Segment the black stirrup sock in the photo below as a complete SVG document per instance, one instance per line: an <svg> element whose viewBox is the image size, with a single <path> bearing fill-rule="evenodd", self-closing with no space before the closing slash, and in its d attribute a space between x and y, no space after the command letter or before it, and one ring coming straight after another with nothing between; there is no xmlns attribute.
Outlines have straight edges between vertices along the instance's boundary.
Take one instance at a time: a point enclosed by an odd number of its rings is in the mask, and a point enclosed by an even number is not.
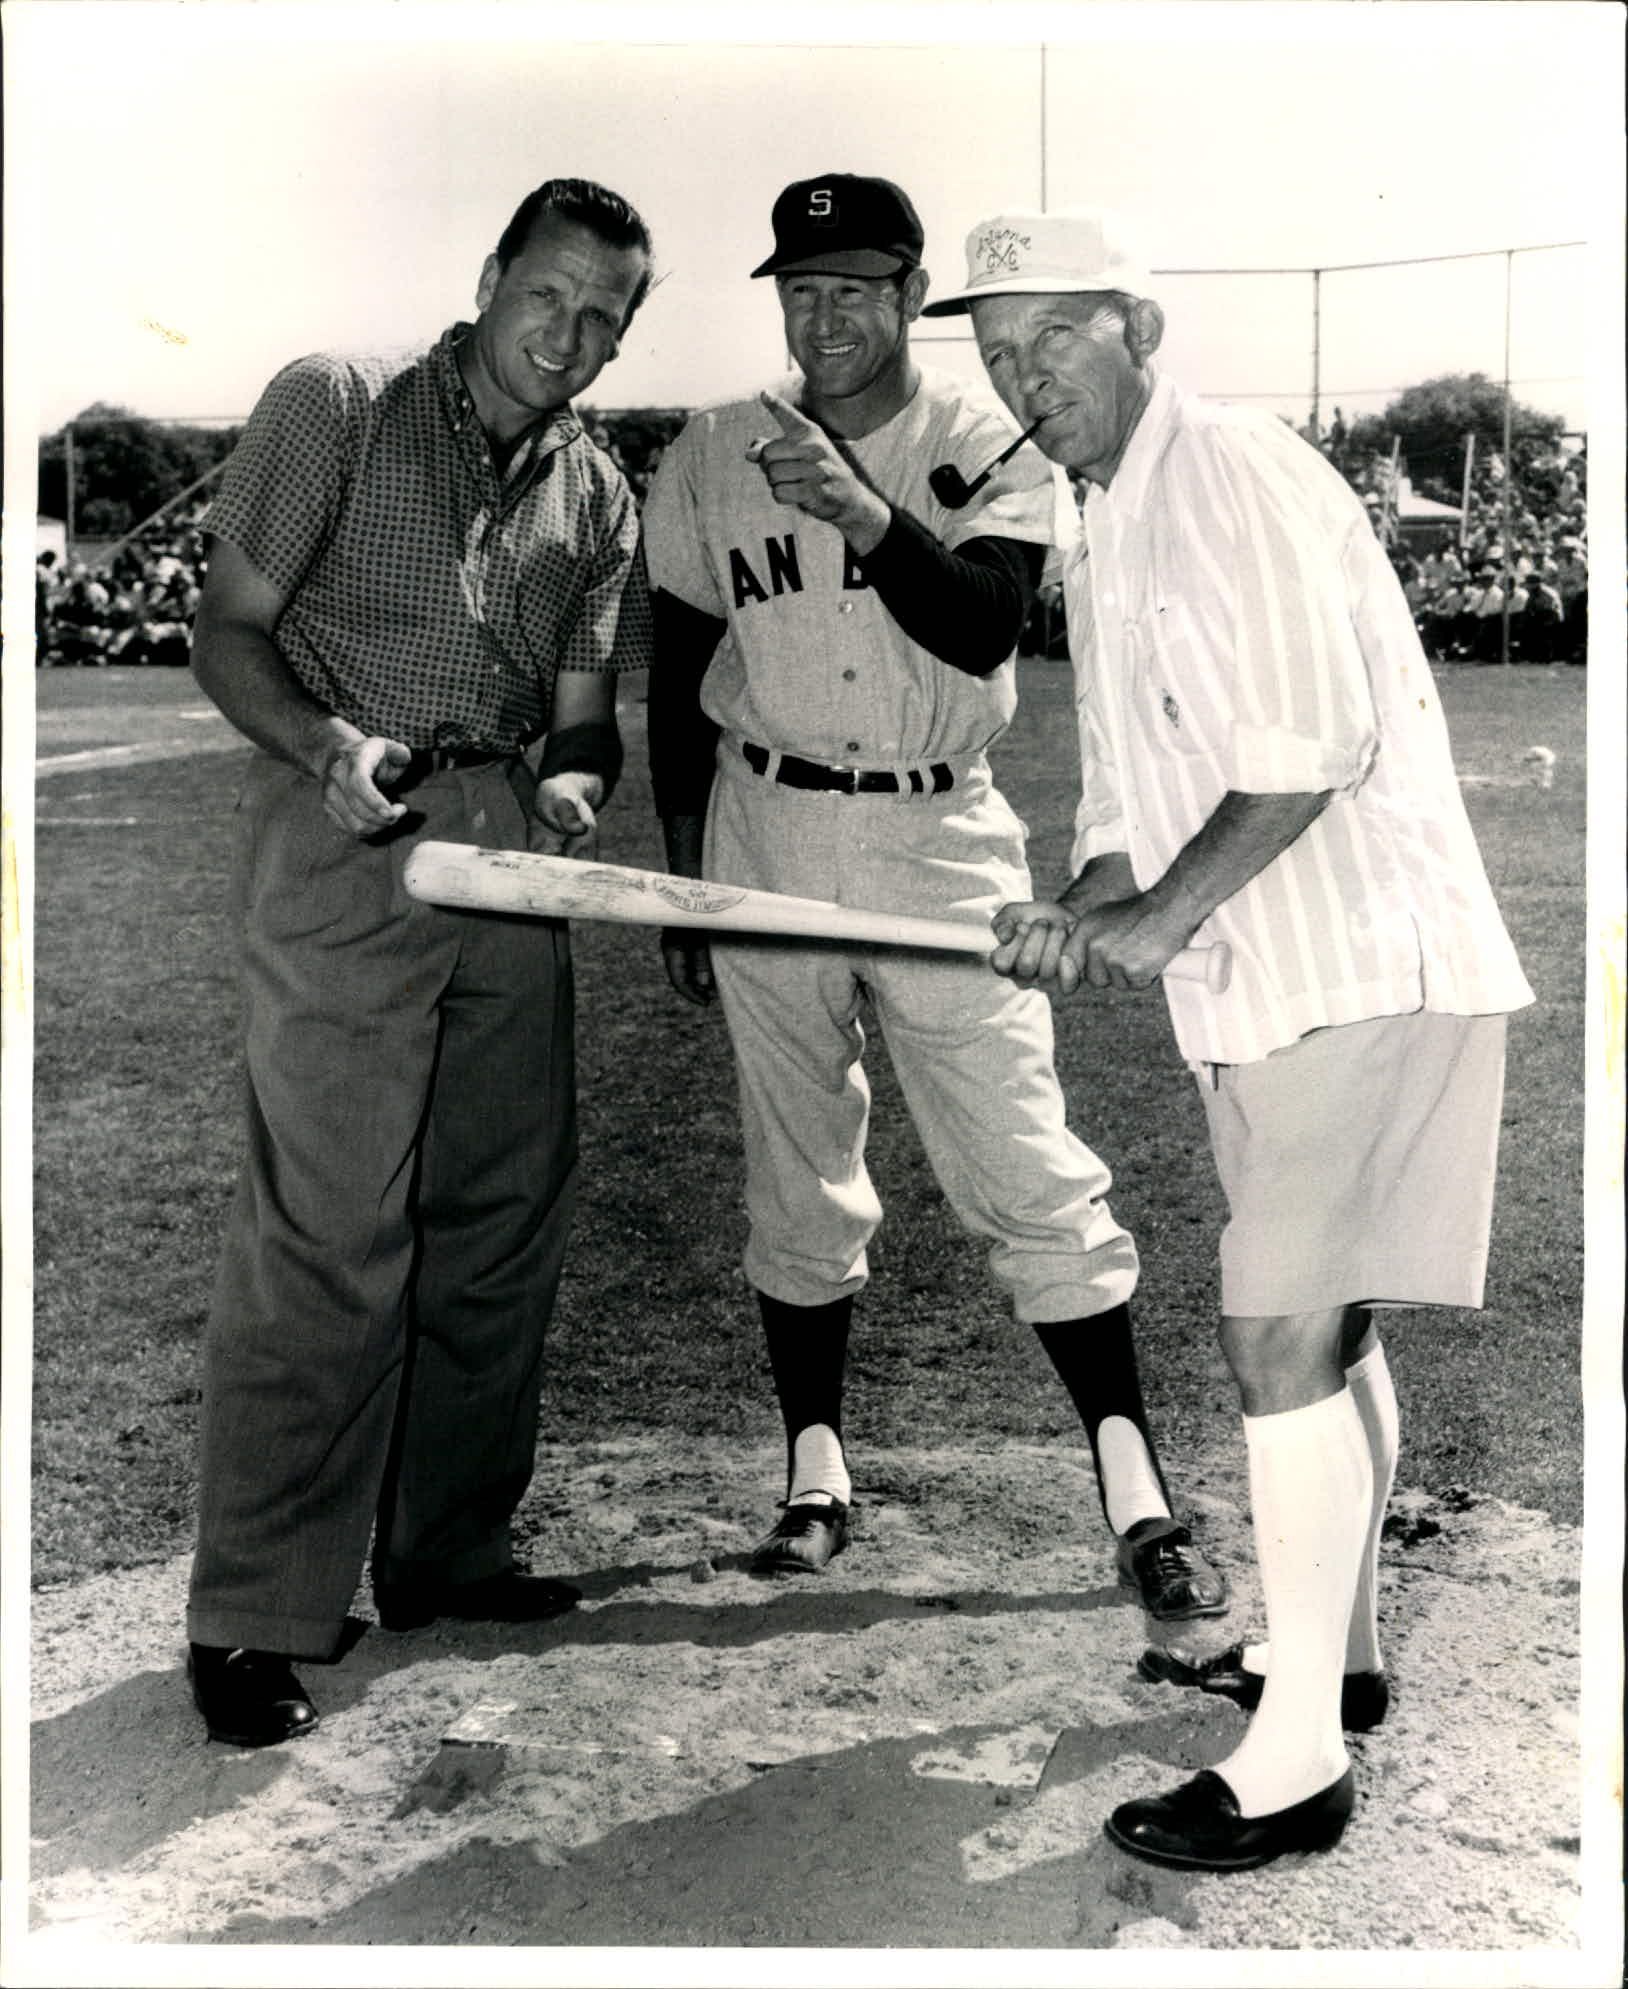
<svg viewBox="0 0 1628 1989"><path fill-rule="evenodd" d="M843 1382L852 1308L851 1295L808 1308L789 1304L757 1293L767 1349L786 1432L788 1489L793 1468L793 1450L798 1433L814 1424L826 1424L841 1440Z"/></svg>
<svg viewBox="0 0 1628 1989"><path fill-rule="evenodd" d="M1098 1436L1102 1422L1115 1415L1132 1424L1140 1435L1166 1508L1170 1505L1168 1489L1153 1440L1141 1392L1128 1305L1121 1304L1099 1314L1068 1321L1037 1323L1034 1330L1076 1406L1091 1446L1104 1518L1112 1525Z"/></svg>

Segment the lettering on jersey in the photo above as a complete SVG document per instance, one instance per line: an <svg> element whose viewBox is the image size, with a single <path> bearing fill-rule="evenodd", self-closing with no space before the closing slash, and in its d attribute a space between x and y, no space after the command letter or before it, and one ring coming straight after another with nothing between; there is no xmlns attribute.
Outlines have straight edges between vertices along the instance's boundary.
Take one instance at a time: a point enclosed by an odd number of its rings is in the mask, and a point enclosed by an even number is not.
<svg viewBox="0 0 1628 1989"><path fill-rule="evenodd" d="M788 589L798 592L802 591L802 582L798 565L795 535L787 532L783 540L769 538L764 541L773 595L778 596Z"/></svg>
<svg viewBox="0 0 1628 1989"><path fill-rule="evenodd" d="M768 537L763 540L764 557L770 584L766 588L740 548L729 548L729 561L734 604L737 609L752 601L761 603L789 592L803 592L803 584L798 563L795 533L787 533L783 539Z"/></svg>
<svg viewBox="0 0 1628 1989"><path fill-rule="evenodd" d="M782 537L765 537L762 541L762 557L756 568L739 546L727 549L734 607L740 609L751 603L763 604L774 598L806 592L800 565L796 534L790 531ZM868 590L870 586L857 555L844 543L841 587L845 591Z"/></svg>
<svg viewBox="0 0 1628 1989"><path fill-rule="evenodd" d="M729 548L729 560L734 604L737 609L743 607L748 601L765 602L770 597L756 577L741 551L737 548Z"/></svg>

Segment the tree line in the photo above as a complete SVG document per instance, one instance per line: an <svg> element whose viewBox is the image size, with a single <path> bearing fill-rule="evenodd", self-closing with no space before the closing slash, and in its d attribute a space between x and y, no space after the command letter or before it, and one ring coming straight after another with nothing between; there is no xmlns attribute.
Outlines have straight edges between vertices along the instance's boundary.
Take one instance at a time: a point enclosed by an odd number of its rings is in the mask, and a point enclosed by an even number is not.
<svg viewBox="0 0 1628 1989"><path fill-rule="evenodd" d="M42 516L67 520L69 430L72 434L75 539L103 540L121 538L226 460L242 432L241 425L210 427L156 421L119 406L97 401L40 442L37 508ZM655 408L598 411L586 406L579 411L589 434L612 454L641 500L663 449L684 424L688 410Z"/></svg>
<svg viewBox="0 0 1628 1989"><path fill-rule="evenodd" d="M49 517L66 518L68 428L73 436L76 537L107 539L125 534L222 462L236 444L241 427L205 427L154 421L122 407L97 402L40 442L38 509ZM1352 450L1389 450L1399 439L1402 457L1419 492L1455 500L1467 435L1475 435L1477 454L1503 449L1503 389L1482 373L1439 376L1408 388L1379 415L1359 417L1348 430ZM644 408L598 411L586 406L580 413L591 435L614 456L641 499L663 450L684 422L686 409ZM1511 411L1512 443L1517 459L1532 448L1552 448L1564 431L1563 420L1515 402Z"/></svg>

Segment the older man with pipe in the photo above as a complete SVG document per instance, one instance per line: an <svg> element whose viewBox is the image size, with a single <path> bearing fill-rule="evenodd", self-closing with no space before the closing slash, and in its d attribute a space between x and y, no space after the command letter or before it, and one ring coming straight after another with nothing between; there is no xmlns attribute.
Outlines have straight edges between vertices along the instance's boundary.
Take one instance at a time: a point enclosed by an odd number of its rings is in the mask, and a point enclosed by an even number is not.
<svg viewBox="0 0 1628 1989"><path fill-rule="evenodd" d="M970 313L988 376L1039 448L1085 483L1082 532L1064 567L1084 771L1070 883L1057 900L1011 904L996 915L998 972L1057 990L1150 987L1190 941L1228 944L1235 968L1226 993L1166 978L1177 1043L1196 1076L1231 1217L1221 1237L1221 1343L1240 1392L1269 1641L1202 1659L1150 1651L1144 1672L1230 1694L1254 1713L1235 1751L1171 1793L1121 1804L1106 1827L1122 1847L1161 1864L1230 1871L1338 1841L1354 1804L1343 1729L1377 1725L1389 1698L1374 1614L1377 1547L1398 1445L1396 1402L1373 1320L1378 1305L1481 1305L1499 1129L1507 1013L1533 999L1494 902L1458 790L1440 703L1400 587L1359 501L1331 465L1276 418L1198 402L1158 369L1163 311L1117 226L1105 215L1007 213L971 231L966 285L924 314Z"/></svg>

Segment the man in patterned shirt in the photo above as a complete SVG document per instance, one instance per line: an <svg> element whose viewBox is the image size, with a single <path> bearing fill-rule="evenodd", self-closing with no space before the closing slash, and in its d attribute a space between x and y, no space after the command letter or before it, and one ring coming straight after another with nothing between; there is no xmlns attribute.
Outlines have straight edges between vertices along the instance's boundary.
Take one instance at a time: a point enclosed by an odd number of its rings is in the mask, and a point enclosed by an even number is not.
<svg viewBox="0 0 1628 1989"><path fill-rule="evenodd" d="M571 1607L577 1591L515 1569L508 1523L532 1473L544 1341L572 1208L576 1158L571 967L564 924L483 918L408 900L403 861L425 835L504 848L585 849L620 767L615 675L647 664L649 616L633 499L620 473L583 433L570 405L609 361L652 279L650 234L626 201L589 181L551 180L523 201L479 275L476 321L456 324L426 351L305 357L278 374L254 411L206 523L214 541L193 646L198 682L258 748L239 802L238 882L246 996L249 1141L206 1338L199 1529L188 1616L192 1692L214 1738L264 1746L311 1731L318 1717L289 1660L334 1656L372 1532L373 1596L386 1629L417 1628L438 1616L533 1621Z"/></svg>
<svg viewBox="0 0 1628 1989"><path fill-rule="evenodd" d="M1155 369L1164 317L1122 239L1101 215L1016 215L985 221L969 235L967 285L927 314L969 310L989 378L1046 454L1087 481L1082 537L1064 562L1084 775L1070 886L1058 902L1014 903L996 915L999 971L1057 987L1147 988L1194 938L1231 946L1235 970L1226 993L1166 981L1178 1044L1197 1074L1230 1218L1221 1243L1222 1346L1240 1391L1269 1642L1203 1658L1150 1650L1143 1673L1224 1693L1256 1712L1239 1747L1172 1794L1120 1805L1106 1826L1116 1843L1155 1862L1229 1871L1337 1841L1353 1808L1353 1782L1341 1730L1376 1726L1389 1701L1374 1612L1377 1548L1397 1452L1397 1407L1370 1308L1383 1304L1481 1305L1500 1118L1506 1014L1532 998L1494 903L1457 786L1439 700L1398 581L1360 503L1338 472L1276 419L1198 403Z"/></svg>

